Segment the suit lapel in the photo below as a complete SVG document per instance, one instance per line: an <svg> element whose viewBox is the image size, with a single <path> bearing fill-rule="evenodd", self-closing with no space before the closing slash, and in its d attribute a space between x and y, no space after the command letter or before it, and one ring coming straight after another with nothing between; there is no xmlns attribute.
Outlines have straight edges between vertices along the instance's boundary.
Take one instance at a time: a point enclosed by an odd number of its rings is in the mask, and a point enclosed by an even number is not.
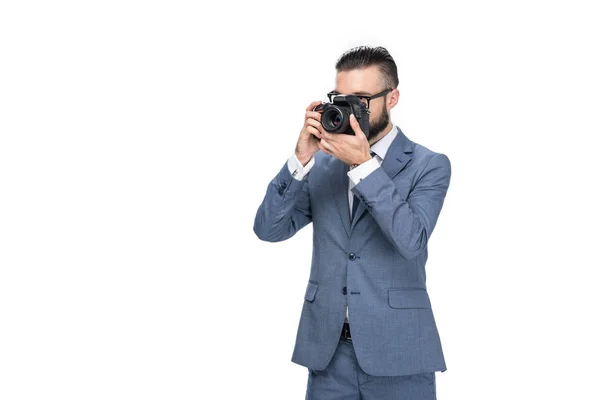
<svg viewBox="0 0 600 400"><path fill-rule="evenodd" d="M355 215L354 219L350 222L350 215L348 195L349 179L347 174L349 167L346 163L332 156L330 159L330 172L329 177L332 191L343 226L348 236L351 232L357 222L366 210L364 203L360 202ZM386 174L392 179L403 170L412 158L413 144L403 133L399 127L397 127L398 131L396 136L392 142L381 165Z"/></svg>
<svg viewBox="0 0 600 400"><path fill-rule="evenodd" d="M348 236L350 235L350 216L348 194L349 178L347 174L349 167L346 163L332 156L331 155L330 166L331 171L329 175L332 193L336 203L336 207L339 213L344 228Z"/></svg>

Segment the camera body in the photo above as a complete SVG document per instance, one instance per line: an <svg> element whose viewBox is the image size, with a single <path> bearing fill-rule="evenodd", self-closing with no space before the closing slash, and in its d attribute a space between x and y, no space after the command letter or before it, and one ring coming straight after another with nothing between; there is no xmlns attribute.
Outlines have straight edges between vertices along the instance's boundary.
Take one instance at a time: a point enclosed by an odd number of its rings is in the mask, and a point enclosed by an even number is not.
<svg viewBox="0 0 600 400"><path fill-rule="evenodd" d="M350 115L354 114L363 133L368 137L369 133L369 118L370 112L364 103L360 101L358 97L353 95L334 95L331 103L323 103L314 108L314 111L321 111L321 125L328 133L341 133L343 134L356 135L350 124Z"/></svg>

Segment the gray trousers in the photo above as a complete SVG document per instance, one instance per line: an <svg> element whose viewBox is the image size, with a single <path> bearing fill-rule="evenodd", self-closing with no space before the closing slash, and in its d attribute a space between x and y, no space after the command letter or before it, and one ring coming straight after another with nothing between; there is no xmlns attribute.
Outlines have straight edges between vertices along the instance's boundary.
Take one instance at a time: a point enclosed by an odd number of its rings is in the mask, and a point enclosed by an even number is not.
<svg viewBox="0 0 600 400"><path fill-rule="evenodd" d="M325 370L317 370L309 369L306 395L305 400L409 400L436 400L436 391L435 372L430 372L411 375L397 376L374 376L366 374L359 366L351 340L341 337L332 360Z"/></svg>

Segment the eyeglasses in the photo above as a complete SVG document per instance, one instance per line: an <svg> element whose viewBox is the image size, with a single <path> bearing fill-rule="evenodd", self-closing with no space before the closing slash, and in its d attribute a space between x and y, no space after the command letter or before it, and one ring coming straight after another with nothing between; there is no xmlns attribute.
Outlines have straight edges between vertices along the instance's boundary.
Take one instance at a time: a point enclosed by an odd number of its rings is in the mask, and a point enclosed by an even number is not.
<svg viewBox="0 0 600 400"><path fill-rule="evenodd" d="M387 89L383 91L371 96L357 95L355 96L362 102L366 105L367 109L369 108L371 100L385 95L393 90L394 89ZM328 93L327 94L330 103L331 101L332 103L332 97L336 95L340 95L341 94L336 91L335 90Z"/></svg>

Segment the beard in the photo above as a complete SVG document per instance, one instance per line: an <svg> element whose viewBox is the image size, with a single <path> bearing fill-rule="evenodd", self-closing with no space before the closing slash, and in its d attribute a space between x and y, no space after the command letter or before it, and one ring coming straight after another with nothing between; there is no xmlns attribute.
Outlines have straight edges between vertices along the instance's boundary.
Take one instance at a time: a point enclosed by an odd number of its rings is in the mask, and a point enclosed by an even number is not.
<svg viewBox="0 0 600 400"><path fill-rule="evenodd" d="M383 106L383 110L379 119L370 123L369 130L369 135L366 137L369 141L373 139L378 135L386 128L390 121L388 112L387 107L384 102Z"/></svg>

